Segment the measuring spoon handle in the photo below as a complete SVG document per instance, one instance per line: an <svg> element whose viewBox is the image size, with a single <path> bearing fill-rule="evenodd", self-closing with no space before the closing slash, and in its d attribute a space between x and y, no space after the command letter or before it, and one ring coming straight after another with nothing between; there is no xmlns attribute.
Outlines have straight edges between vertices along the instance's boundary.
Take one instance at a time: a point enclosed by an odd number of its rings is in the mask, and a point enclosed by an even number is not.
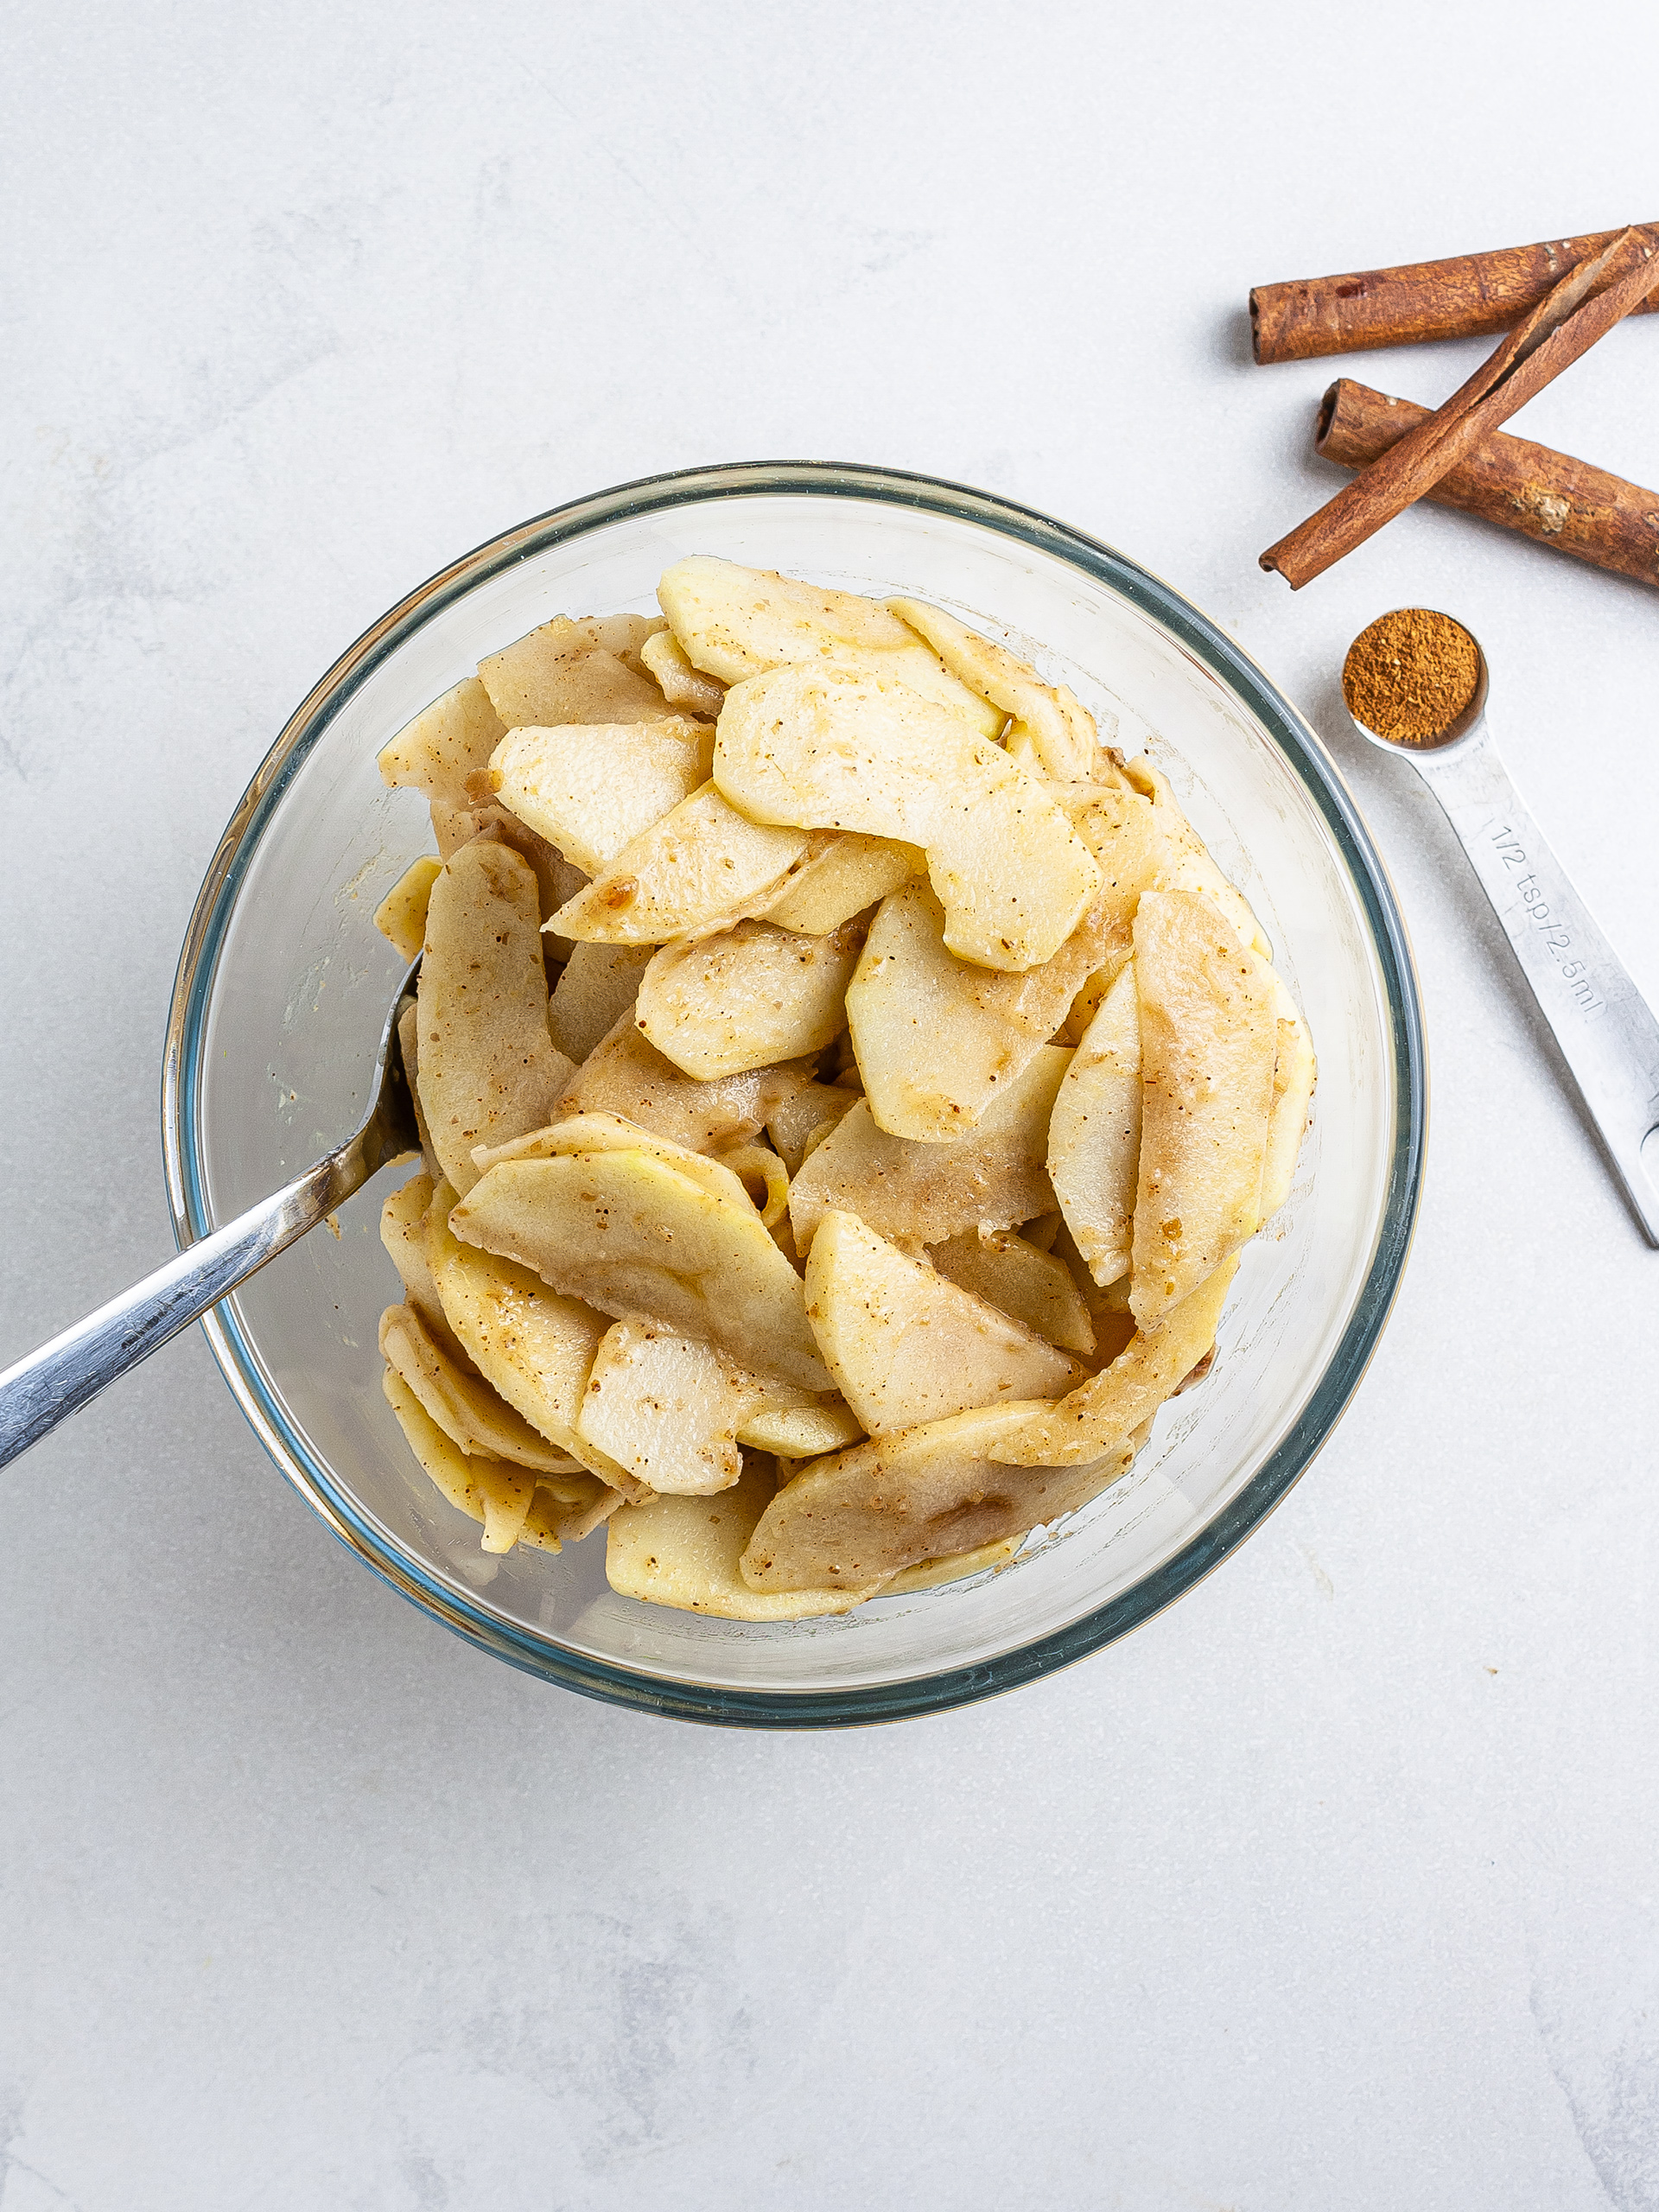
<svg viewBox="0 0 1659 2212"><path fill-rule="evenodd" d="M1562 1052L1631 1207L1650 1244L1659 1247L1659 1191L1643 1164L1643 1141L1659 1123L1659 1024L1521 801L1484 725L1446 753L1408 754L1439 799L1504 929L1518 963Z"/></svg>

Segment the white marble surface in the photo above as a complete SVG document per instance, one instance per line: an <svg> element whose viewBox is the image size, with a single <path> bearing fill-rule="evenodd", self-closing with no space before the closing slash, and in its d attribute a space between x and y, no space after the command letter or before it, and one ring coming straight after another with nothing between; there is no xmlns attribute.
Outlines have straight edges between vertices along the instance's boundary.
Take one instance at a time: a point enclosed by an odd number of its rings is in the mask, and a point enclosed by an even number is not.
<svg viewBox="0 0 1659 2212"><path fill-rule="evenodd" d="M1295 599L1254 557L1336 480L1307 452L1327 365L1250 366L1242 313L1249 283L1653 216L1651 9L1506 7L872 7L130 4L13 12L0 104L5 192L0 890L6 1234L0 1359L22 1351L170 1249L157 1151L156 1067L178 938L223 819L291 705L380 609L462 548L584 490L700 460L799 454L879 461L989 486L1122 544L1223 618L1325 728L1394 870L1420 958L1433 1062L1434 1122L1421 1230L1396 1317L1356 1407L1298 1491L1223 1573L1122 1646L1003 1701L889 1731L793 1738L656 1724L524 1680L444 1636L336 1548L265 1461L193 1332L6 1476L0 1627L0 2206L7 2212L225 2212L903 2205L1455 2212L1659 2205L1656 1438L1658 1278L1551 1065L1432 800L1338 731L1333 680L1348 639L1389 605L1448 605L1488 645L1499 733L1520 784L1639 976L1659 993L1651 880L1659 775L1659 601L1445 513L1415 512ZM1627 325L1528 411L1522 429L1659 485L1659 322ZM1431 401L1466 373L1478 346L1359 359L1367 380Z"/></svg>

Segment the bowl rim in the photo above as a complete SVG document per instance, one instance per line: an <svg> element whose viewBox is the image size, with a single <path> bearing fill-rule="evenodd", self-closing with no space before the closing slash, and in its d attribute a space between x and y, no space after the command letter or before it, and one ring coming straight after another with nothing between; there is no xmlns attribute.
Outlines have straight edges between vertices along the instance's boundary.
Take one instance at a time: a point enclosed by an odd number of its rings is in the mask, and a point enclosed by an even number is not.
<svg viewBox="0 0 1659 2212"><path fill-rule="evenodd" d="M661 1677L572 1651L506 1624L436 1583L410 1555L389 1548L265 1391L240 1323L228 1305L212 1308L200 1322L213 1356L244 1414L282 1472L343 1544L394 1590L473 1644L519 1669L587 1696L659 1714L728 1726L779 1728L867 1725L941 1711L1007 1691L1082 1659L1143 1624L1214 1570L1268 1516L1313 1461L1347 1408L1374 1353L1397 1294L1418 1214L1427 1130L1427 1068L1420 995L1408 938L1386 868L1332 760L1306 721L1222 628L1161 578L1102 541L993 493L882 466L779 460L705 466L646 477L566 503L491 538L417 587L366 630L313 687L272 745L230 819L207 870L184 938L168 1016L162 1077L162 1134L169 1208L181 1249L212 1230L200 1172L200 1089L207 1008L226 928L254 849L294 774L345 702L406 639L482 581L545 549L626 518L713 499L798 493L898 505L981 525L1077 567L1151 616L1251 709L1320 810L1359 896L1382 975L1394 1088L1394 1143L1381 1222L1370 1268L1348 1325L1295 1424L1236 1497L1154 1572L1069 1625L978 1663L886 1684L823 1690L753 1690Z"/></svg>

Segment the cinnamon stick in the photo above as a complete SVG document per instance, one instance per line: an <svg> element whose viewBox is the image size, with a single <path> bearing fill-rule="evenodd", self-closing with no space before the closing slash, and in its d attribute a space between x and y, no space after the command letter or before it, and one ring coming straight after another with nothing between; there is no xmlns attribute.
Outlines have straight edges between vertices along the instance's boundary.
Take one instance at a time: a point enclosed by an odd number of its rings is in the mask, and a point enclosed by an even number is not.
<svg viewBox="0 0 1659 2212"><path fill-rule="evenodd" d="M1511 328L1533 309L1569 270L1604 251L1619 234L1611 231L1450 258L1257 287L1249 295L1253 346L1257 363L1269 364L1454 337L1490 334ZM1659 293L1651 294L1634 312L1659 311Z"/></svg>
<svg viewBox="0 0 1659 2212"><path fill-rule="evenodd" d="M1570 456L1499 430L1464 458L1423 495L1432 502L1467 512L1600 568L1659 588L1659 494ZM1320 404L1314 447L1322 456L1356 469L1366 467L1430 415L1429 409L1389 396L1345 378L1331 385Z"/></svg>
<svg viewBox="0 0 1659 2212"><path fill-rule="evenodd" d="M1438 481L1634 308L1659 281L1659 230L1631 226L1599 255L1573 269L1452 397L1314 514L1260 556L1261 567L1282 573L1299 589L1362 543Z"/></svg>

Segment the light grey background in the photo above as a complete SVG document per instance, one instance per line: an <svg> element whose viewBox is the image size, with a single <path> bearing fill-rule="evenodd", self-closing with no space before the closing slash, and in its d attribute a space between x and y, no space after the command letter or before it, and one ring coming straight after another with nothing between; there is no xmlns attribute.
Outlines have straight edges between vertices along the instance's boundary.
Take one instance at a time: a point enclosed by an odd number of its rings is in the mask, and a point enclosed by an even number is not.
<svg viewBox="0 0 1659 2212"><path fill-rule="evenodd" d="M157 1063L177 944L221 823L290 708L360 628L448 558L523 517L616 480L708 460L798 454L875 461L988 486L1122 544L1223 619L1325 731L1393 868L1420 958L1434 1069L1428 1190L1404 1295L1360 1399L1298 1491L1224 1571L1124 1645L1004 1701L876 1733L741 1736L633 1718L522 1679L444 1636L338 1549L264 1460L194 1332L8 1474L0 1570L0 2205L5 2212L916 2206L1501 2211L1659 2205L1654 1442L1658 1277L1552 1067L1432 799L1342 734L1334 678L1354 632L1400 602L1446 606L1487 645L1498 732L1522 788L1649 990L1659 992L1652 887L1659 763L1659 597L1426 508L1295 598L1255 556L1335 485L1308 445L1329 364L1254 368L1243 316L1249 283L1654 217L1652 9L992 6L91 4L10 9L0 135L4 169L0 850L5 1233L0 1359L22 1351L170 1250L156 1136ZM1521 430L1659 485L1659 320L1626 325L1526 412ZM1433 402L1484 352L1478 344L1354 359L1367 382Z"/></svg>

